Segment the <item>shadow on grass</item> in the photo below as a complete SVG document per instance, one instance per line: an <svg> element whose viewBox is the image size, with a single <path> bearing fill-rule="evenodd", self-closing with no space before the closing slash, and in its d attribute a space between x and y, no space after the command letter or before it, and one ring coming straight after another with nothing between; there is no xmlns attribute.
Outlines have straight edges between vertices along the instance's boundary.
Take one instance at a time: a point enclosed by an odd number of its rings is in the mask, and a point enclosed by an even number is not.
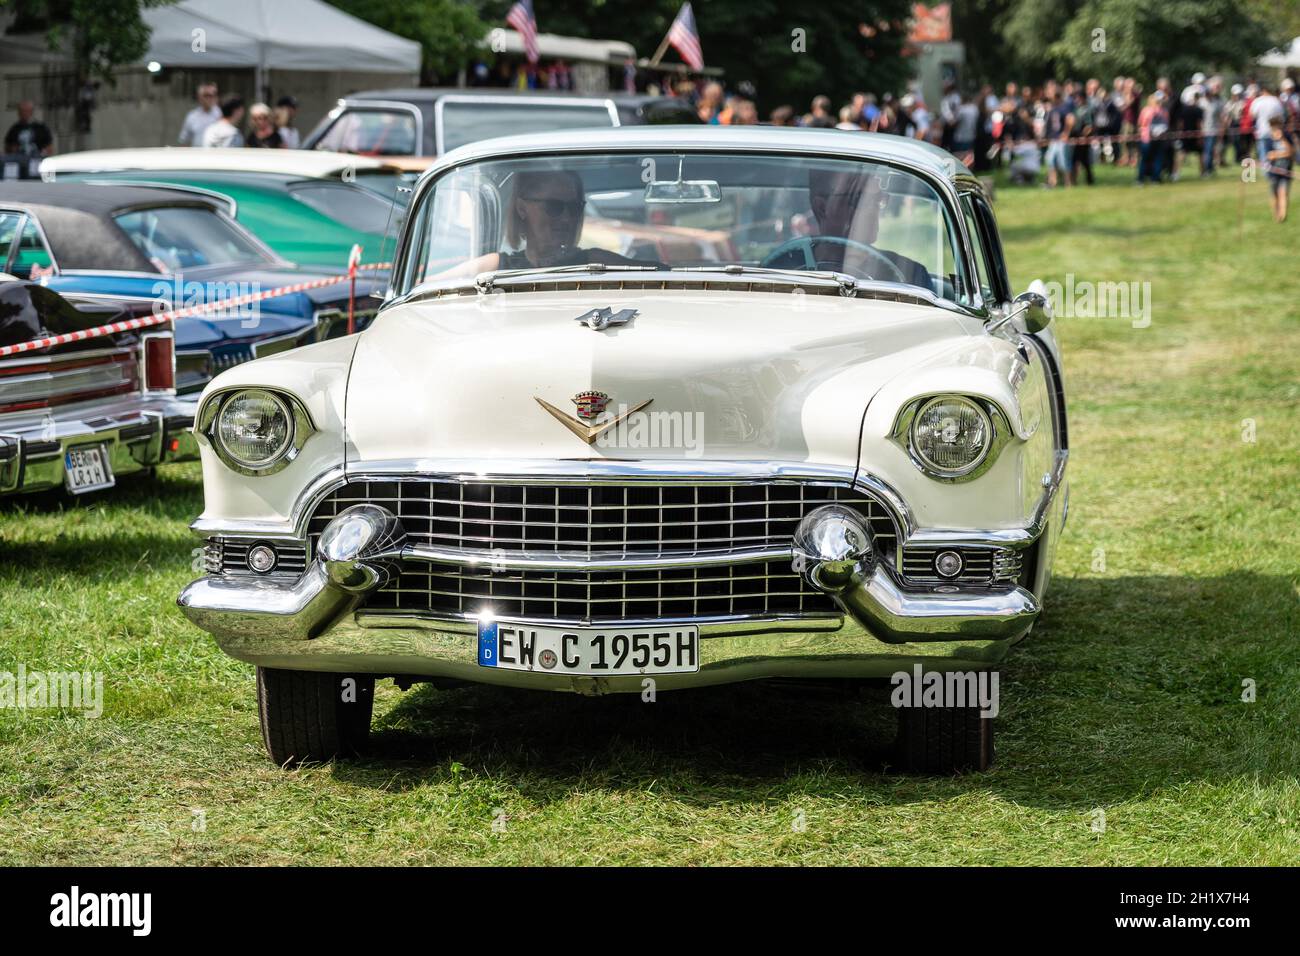
<svg viewBox="0 0 1300 956"><path fill-rule="evenodd" d="M479 686L442 691L419 685L376 722L368 760L335 764L334 775L355 785L404 790L447 778L449 764L526 789L533 798L563 800L576 789L643 789L650 786L687 802L744 798L776 801L813 790L906 802L992 789L1019 803L1080 810L1135 794L1198 779L1288 775L1300 773L1293 731L1300 669L1290 648L1297 621L1292 581L1282 577L1241 574L1213 578L1145 577L1057 579L1049 599L1049 613L1031 638L1012 651L1001 670L1001 705L994 770L958 778L904 779L888 774L895 719L886 687L857 698L833 691L762 682L662 695L652 704L633 694L593 698ZM1257 681L1259 700L1249 706L1240 700L1244 677Z"/></svg>
<svg viewBox="0 0 1300 956"><path fill-rule="evenodd" d="M57 575L92 575L100 581L131 573L144 554L184 557L188 562L191 548L201 544L187 530L188 521L202 510L201 484L180 470L183 466L164 466L156 475L127 475L116 487L82 496L72 496L56 491L0 498L0 580L49 573ZM103 523L69 524L66 532L31 540L5 539L4 530L18 526L26 519L60 519L80 512L98 512L105 517ZM175 521L179 548L153 528L138 521L141 516Z"/></svg>

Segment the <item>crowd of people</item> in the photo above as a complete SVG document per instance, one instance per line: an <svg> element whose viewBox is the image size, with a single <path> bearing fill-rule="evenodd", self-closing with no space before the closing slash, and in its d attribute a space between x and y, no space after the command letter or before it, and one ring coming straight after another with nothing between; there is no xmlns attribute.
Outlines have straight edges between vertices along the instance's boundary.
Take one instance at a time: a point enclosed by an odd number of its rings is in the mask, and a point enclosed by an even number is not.
<svg viewBox="0 0 1300 956"><path fill-rule="evenodd" d="M1274 218L1284 221L1300 125L1300 99L1293 79L1226 85L1221 77L1198 73L1177 93L1168 78L1159 78L1150 93L1133 77L1115 77L1108 88L1099 80L1046 82L1038 87L1007 83L1001 96L989 85L963 92L953 83L946 84L936 109L931 109L917 91L903 95L858 93L836 111L826 95L816 96L802 115L789 105L778 106L769 113L768 124L882 132L921 139L954 152L976 172L988 172L999 166L1006 168L1013 183L1042 183L1050 189L1095 182L1094 165L1102 162L1132 168L1137 184L1175 181L1191 169L1206 178L1227 161L1239 166L1248 159L1269 178ZM678 81L671 89L695 104L701 122L728 125L760 123L751 91L742 87L728 94L719 82Z"/></svg>
<svg viewBox="0 0 1300 956"><path fill-rule="evenodd" d="M216 83L199 84L196 93L197 105L187 113L178 136L178 143L183 146L215 148L226 147L295 148L299 147L299 134L294 125L298 102L291 96L280 97L274 109L260 101L246 110L244 100L236 94L220 99ZM241 128L247 115L248 128Z"/></svg>

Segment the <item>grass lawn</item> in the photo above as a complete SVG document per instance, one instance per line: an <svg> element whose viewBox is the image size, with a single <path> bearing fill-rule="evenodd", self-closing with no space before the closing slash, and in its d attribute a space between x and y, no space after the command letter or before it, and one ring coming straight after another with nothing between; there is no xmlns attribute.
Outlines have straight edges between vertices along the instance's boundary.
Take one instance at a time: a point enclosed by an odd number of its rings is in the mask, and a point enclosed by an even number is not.
<svg viewBox="0 0 1300 956"><path fill-rule="evenodd" d="M1071 512L1044 621L1003 667L996 767L988 773L941 780L879 771L894 723L887 702L745 685L688 694L594 699L482 689L378 689L372 758L283 773L265 759L258 731L252 668L226 658L174 608L198 544L185 527L202 505L198 466L176 466L78 506L50 498L0 501L0 671L92 669L106 673L106 711L98 721L51 711L0 711L0 864L563 863L750 864L1294 864L1300 861L1300 662L1297 580L1300 575L1300 283L1297 278L1297 223L1272 224L1263 182L1245 187L1229 177L1135 189L1128 174L1105 169L1093 190L999 189L996 206L1016 289L1035 279L1150 283L1150 325L1121 318L1059 318L1072 411ZM1255 702L1242 702L1244 680L1254 681Z"/></svg>

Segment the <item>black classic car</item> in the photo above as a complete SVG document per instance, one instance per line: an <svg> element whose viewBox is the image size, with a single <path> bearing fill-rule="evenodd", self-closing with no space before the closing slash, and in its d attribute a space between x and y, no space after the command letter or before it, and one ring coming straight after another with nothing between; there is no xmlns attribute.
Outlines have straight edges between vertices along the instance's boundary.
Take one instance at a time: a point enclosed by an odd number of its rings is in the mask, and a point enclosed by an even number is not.
<svg viewBox="0 0 1300 956"><path fill-rule="evenodd" d="M42 347L0 356L0 494L63 488L74 494L110 488L120 476L146 471L156 465L198 456L192 433L192 407L176 399L173 339L170 323ZM115 304L75 304L48 288L0 274L0 349L104 326L131 318L127 310Z"/></svg>

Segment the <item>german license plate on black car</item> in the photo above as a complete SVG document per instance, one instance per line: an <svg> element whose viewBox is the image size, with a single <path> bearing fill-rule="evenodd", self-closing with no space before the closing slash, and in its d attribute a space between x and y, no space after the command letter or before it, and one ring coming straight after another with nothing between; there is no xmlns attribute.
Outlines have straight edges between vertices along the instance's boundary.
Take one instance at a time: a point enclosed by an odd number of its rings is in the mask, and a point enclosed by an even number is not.
<svg viewBox="0 0 1300 956"><path fill-rule="evenodd" d="M82 493L112 487L116 481L111 471L105 446L96 444L75 447L66 450L64 457L66 487L70 493Z"/></svg>
<svg viewBox="0 0 1300 956"><path fill-rule="evenodd" d="M699 671L698 626L685 626L592 628L588 627L563 628L538 626L483 619L478 626L479 665L487 667L572 675L603 676L682 673Z"/></svg>

